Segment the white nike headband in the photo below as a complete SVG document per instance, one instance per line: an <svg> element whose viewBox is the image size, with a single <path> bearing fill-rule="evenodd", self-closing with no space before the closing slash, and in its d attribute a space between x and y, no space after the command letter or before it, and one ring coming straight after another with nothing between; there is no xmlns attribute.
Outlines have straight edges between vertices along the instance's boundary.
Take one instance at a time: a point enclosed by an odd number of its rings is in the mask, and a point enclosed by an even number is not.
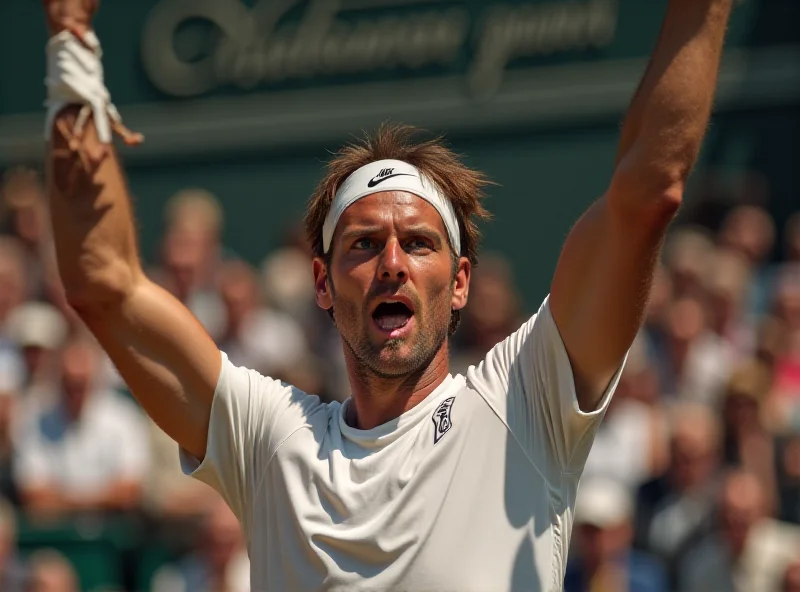
<svg viewBox="0 0 800 592"><path fill-rule="evenodd" d="M336 226L343 212L356 201L369 195L386 191L405 191L416 195L431 204L440 215L446 228L451 246L457 255L461 254L460 228L452 203L438 189L435 185L415 167L405 162L397 160L380 160L366 165L354 172L342 183L335 196L323 225L323 249L326 254L329 250Z"/></svg>

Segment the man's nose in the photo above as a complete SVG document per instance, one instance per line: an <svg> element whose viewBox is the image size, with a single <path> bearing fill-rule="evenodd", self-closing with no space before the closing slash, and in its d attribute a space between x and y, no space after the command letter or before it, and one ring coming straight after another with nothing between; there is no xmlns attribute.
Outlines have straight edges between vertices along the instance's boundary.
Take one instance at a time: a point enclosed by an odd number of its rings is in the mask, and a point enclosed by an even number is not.
<svg viewBox="0 0 800 592"><path fill-rule="evenodd" d="M382 281L405 281L408 277L408 256L400 244L396 239L390 239L386 244L380 256L378 272L378 278Z"/></svg>

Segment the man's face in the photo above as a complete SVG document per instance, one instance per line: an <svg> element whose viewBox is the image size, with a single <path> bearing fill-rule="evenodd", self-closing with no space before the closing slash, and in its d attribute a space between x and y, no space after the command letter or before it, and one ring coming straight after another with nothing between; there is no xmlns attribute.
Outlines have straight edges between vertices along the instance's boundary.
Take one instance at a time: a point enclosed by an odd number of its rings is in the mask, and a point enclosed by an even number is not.
<svg viewBox="0 0 800 592"><path fill-rule="evenodd" d="M417 372L426 366L446 342L452 309L462 309L467 300L470 266L467 258L460 258L454 274L453 258L443 221L437 211L422 198L400 191L374 194L354 203L340 217L332 242L333 254L329 269L319 257L313 262L318 305L326 309L333 307L334 319L346 346L360 367L381 378L399 377Z"/></svg>

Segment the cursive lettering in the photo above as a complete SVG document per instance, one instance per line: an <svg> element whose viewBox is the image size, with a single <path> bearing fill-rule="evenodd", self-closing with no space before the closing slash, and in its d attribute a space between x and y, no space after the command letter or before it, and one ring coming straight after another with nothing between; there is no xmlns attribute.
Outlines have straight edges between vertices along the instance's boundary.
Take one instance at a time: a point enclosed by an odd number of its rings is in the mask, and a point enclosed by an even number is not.
<svg viewBox="0 0 800 592"><path fill-rule="evenodd" d="M147 76L159 90L174 97L196 97L224 86L249 89L315 77L354 75L393 70L416 70L427 67L456 68L462 57L467 57L469 89L476 95L487 96L496 91L510 62L514 59L608 45L614 38L617 19L617 0L575 0L493 5L482 15L472 15L465 7L428 7L390 15L349 16L341 0L260 0L251 9L239 0L161 0L149 15L143 34L142 59ZM175 43L184 24L201 21L215 34L211 52L191 59L179 56ZM470 29L477 27L473 55L469 58ZM285 22L290 12L295 15L302 4L300 21Z"/></svg>

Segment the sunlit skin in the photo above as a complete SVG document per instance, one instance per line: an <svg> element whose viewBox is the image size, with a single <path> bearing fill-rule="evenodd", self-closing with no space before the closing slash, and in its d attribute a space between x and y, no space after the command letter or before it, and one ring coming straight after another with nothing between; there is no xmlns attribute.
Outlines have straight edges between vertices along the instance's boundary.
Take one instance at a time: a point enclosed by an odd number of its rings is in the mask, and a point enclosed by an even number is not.
<svg viewBox="0 0 800 592"><path fill-rule="evenodd" d="M361 429L370 429L397 417L420 402L448 376L448 329L452 310L461 310L467 303L470 273L470 261L462 256L455 265L444 224L438 212L424 200L412 194L396 191L373 194L355 202L340 217L332 242L332 257L329 269L322 258L315 258L313 264L317 303L324 309L333 308L335 323L342 337L345 359L351 379L352 403L349 407L348 423ZM415 312L406 326L394 332L381 329L372 315L379 302L401 299Z"/></svg>

